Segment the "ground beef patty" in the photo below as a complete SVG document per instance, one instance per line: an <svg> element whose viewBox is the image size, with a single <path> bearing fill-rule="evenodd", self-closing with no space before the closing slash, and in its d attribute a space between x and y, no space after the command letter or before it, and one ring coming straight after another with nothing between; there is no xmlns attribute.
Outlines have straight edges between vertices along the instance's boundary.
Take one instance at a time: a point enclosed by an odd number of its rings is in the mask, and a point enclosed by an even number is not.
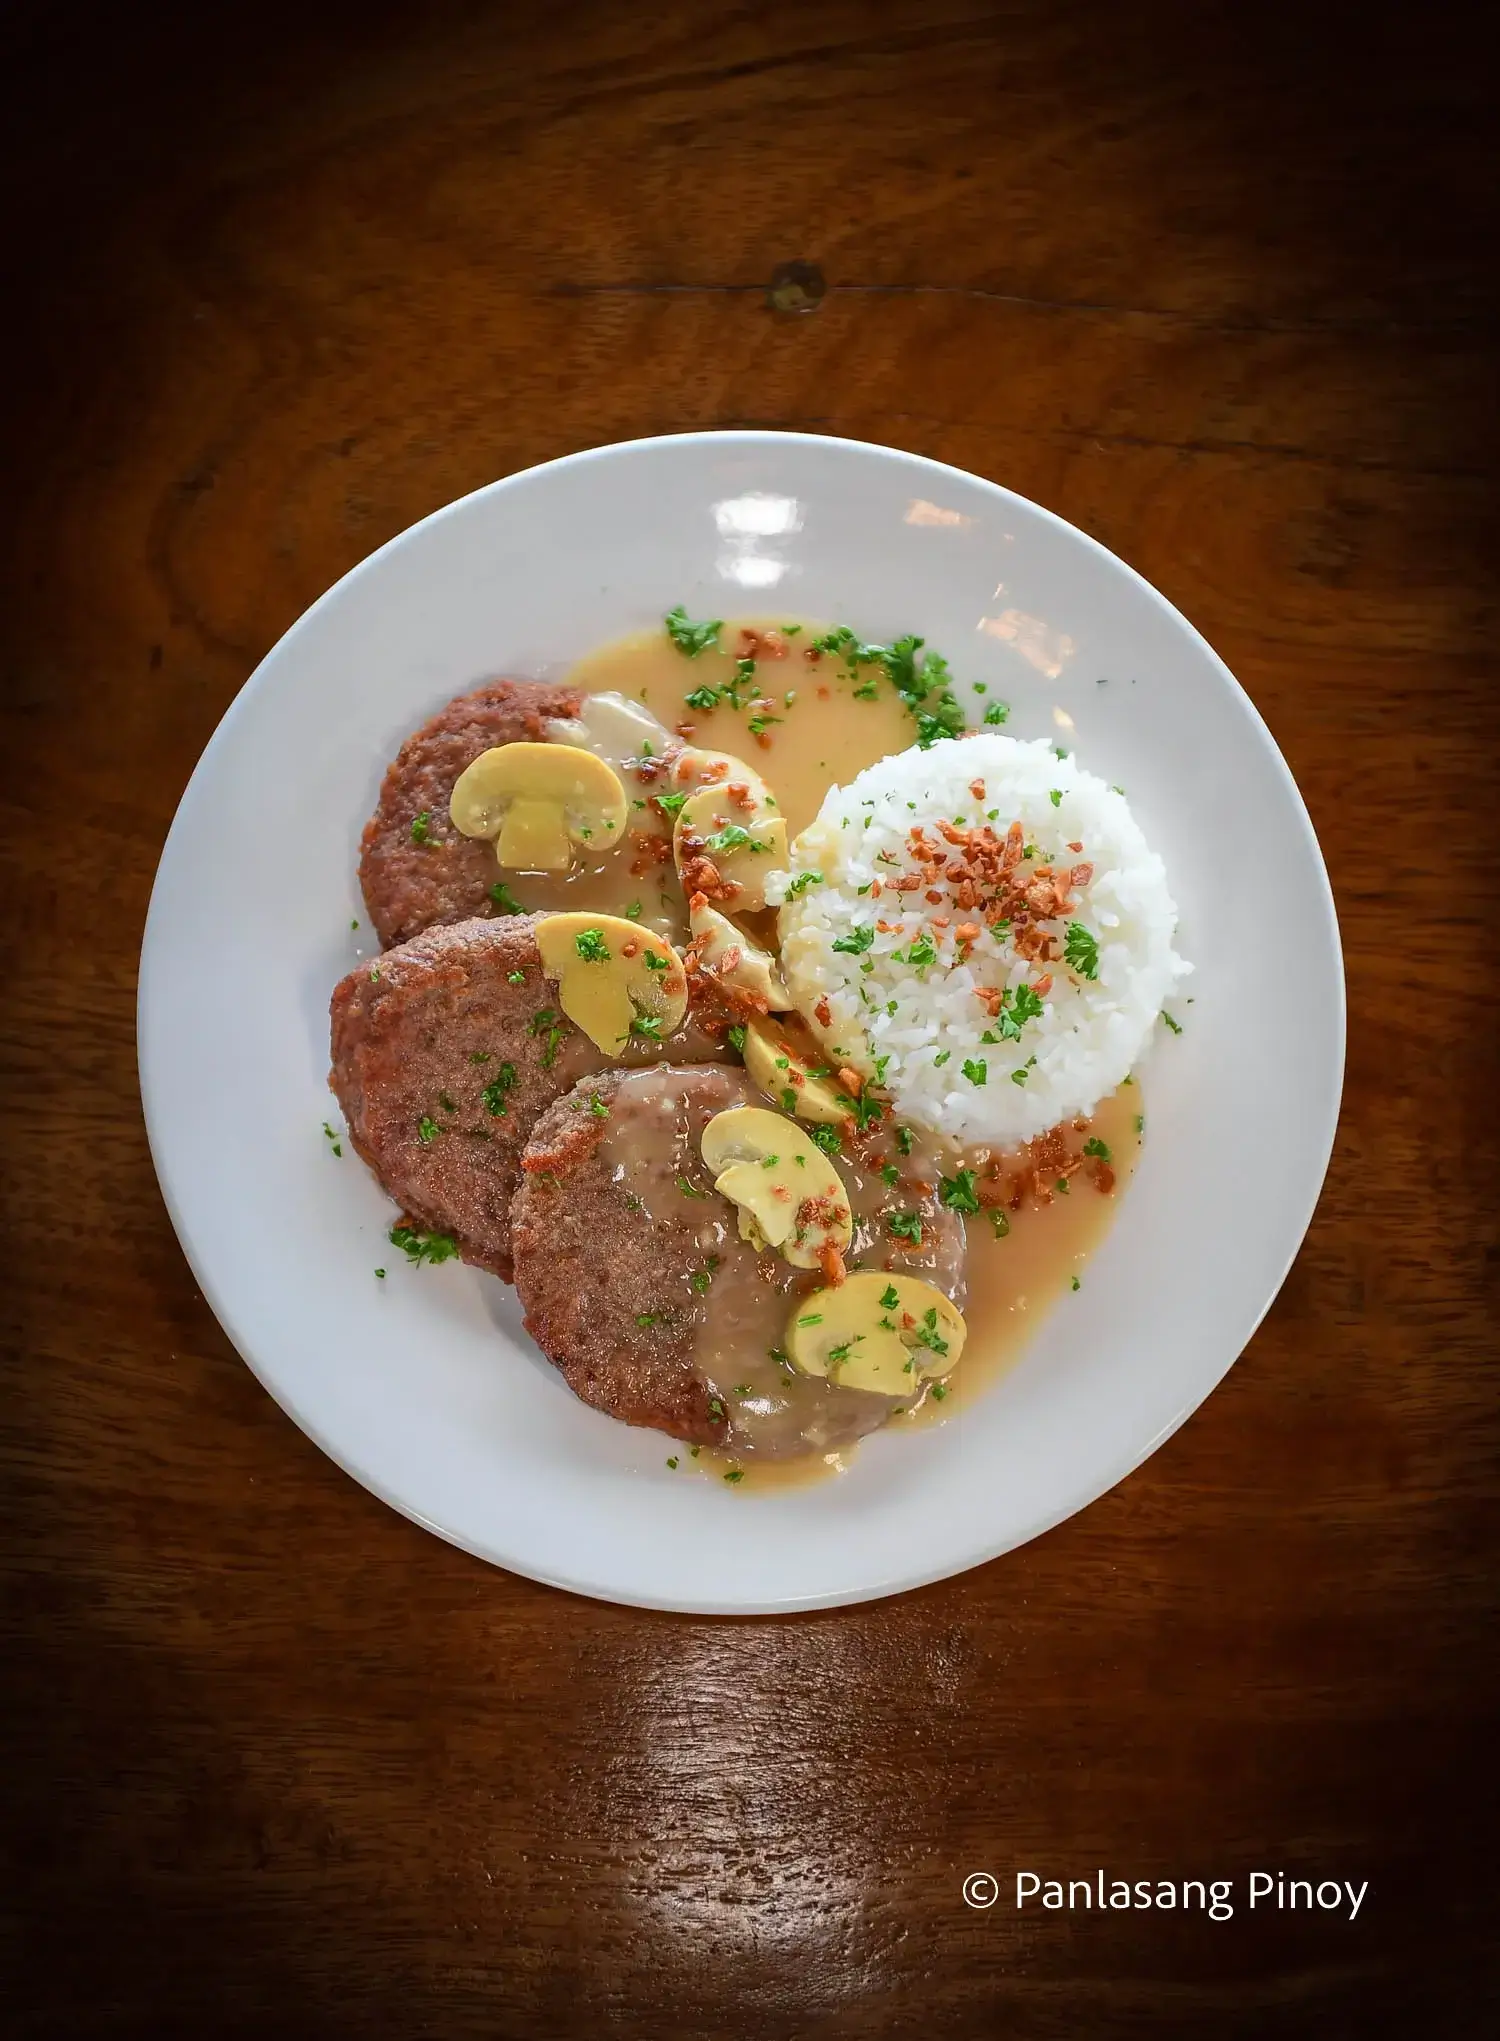
<svg viewBox="0 0 1500 2041"><path fill-rule="evenodd" d="M462 837L451 825L448 806L454 784L466 767L485 750L516 741L545 741L548 720L575 717L582 699L577 689L553 684L499 677L450 703L406 741L384 777L378 807L363 832L360 879L368 914L384 947L400 943L429 927L461 921L490 911L490 890L502 877L491 842Z"/></svg>
<svg viewBox="0 0 1500 2041"><path fill-rule="evenodd" d="M331 1004L332 1068L330 1078L356 1149L410 1219L455 1239L465 1260L510 1279L510 1210L522 1148L537 1116L597 1058L590 1042L555 1010L555 988L543 977L532 916L435 927L353 972L336 987Z"/></svg>
<svg viewBox="0 0 1500 2041"><path fill-rule="evenodd" d="M702 1128L719 1111L765 1102L742 1068L662 1063L647 1070L605 1072L557 1100L537 1119L522 1158L522 1182L511 1208L516 1277L528 1329L580 1399L628 1423L648 1426L687 1440L765 1457L839 1448L887 1420L895 1407L890 1399L801 1377L779 1350L795 1301L825 1280L741 1240L735 1207L716 1193L701 1156ZM925 1157L883 1172L880 1160L851 1154L848 1141L838 1164L856 1219L850 1266L903 1268L963 1297L964 1236L961 1220L940 1205ZM892 1236L885 1218L898 1209L922 1216L920 1242Z"/></svg>

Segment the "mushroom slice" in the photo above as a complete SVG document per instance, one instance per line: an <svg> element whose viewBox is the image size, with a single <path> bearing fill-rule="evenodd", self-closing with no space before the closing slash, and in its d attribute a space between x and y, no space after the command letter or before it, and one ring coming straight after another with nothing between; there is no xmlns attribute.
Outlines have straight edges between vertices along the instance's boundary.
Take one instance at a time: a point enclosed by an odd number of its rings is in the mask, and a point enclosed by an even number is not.
<svg viewBox="0 0 1500 2041"><path fill-rule="evenodd" d="M681 957L662 936L622 917L569 912L543 916L537 922L536 937L545 974L558 982L558 1004L599 1049L612 1056L619 1056L633 1036L663 1041L678 1029L687 1010L686 975Z"/></svg>
<svg viewBox="0 0 1500 2041"><path fill-rule="evenodd" d="M484 750L458 777L449 802L452 825L464 836L495 839L499 864L511 870L564 871L572 864L576 845L596 852L611 847L622 834L629 809L623 786L612 767L593 753L567 744L517 742Z"/></svg>
<svg viewBox="0 0 1500 2041"><path fill-rule="evenodd" d="M722 985L743 995L763 1011L787 1011L793 1005L774 956L706 902L706 897L696 893L690 902L690 925L700 967L714 976Z"/></svg>
<svg viewBox="0 0 1500 2041"><path fill-rule="evenodd" d="M677 815L673 841L674 857L686 893L702 892L733 907L735 912L758 911L766 905L766 877L788 863L788 830L784 818L735 801L724 786L711 786L690 796Z"/></svg>
<svg viewBox="0 0 1500 2041"><path fill-rule="evenodd" d="M758 770L736 755L688 744L676 752L669 775L678 790L697 790L711 787L729 795L742 819L746 814L761 815L778 813L778 805L770 787Z"/></svg>
<svg viewBox="0 0 1500 2041"><path fill-rule="evenodd" d="M589 750L617 769L624 768L640 758L663 758L677 741L645 706L616 691L604 691L584 697L576 718L552 720L545 727L550 741Z"/></svg>
<svg viewBox="0 0 1500 2041"><path fill-rule="evenodd" d="M746 1023L746 1035L742 1053L747 1071L758 1086L785 1110L794 1113L798 1118L824 1124L839 1124L854 1116L854 1102L843 1090L812 1071L823 1066L810 1066L775 1024L751 1020Z"/></svg>
<svg viewBox="0 0 1500 2041"><path fill-rule="evenodd" d="M715 1174L715 1189L738 1206L740 1235L758 1251L774 1246L793 1267L819 1268L827 1248L842 1253L852 1240L852 1216L847 1191L834 1165L793 1122L763 1107L738 1107L721 1112L707 1122L700 1141L704 1165Z"/></svg>
<svg viewBox="0 0 1500 2041"><path fill-rule="evenodd" d="M914 1395L924 1379L947 1375L959 1362L966 1338L966 1321L951 1300L926 1281L904 1274L862 1271L795 1303L787 1326L786 1347L794 1364L806 1374L826 1378L838 1385L906 1399Z"/></svg>

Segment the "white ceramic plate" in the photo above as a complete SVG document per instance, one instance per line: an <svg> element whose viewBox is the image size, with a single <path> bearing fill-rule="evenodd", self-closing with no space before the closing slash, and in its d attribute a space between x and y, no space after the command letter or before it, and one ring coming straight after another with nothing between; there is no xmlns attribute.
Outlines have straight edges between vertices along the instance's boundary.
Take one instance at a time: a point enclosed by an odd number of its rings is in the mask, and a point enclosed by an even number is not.
<svg viewBox="0 0 1500 2041"><path fill-rule="evenodd" d="M498 482L425 519L346 576L275 646L221 722L184 795L162 857L146 929L140 982L139 1065L153 1154L174 1224L201 1287L239 1351L286 1410L347 1472L418 1522L487 1559L543 1581L621 1602L699 1612L777 1612L874 1598L961 1571L1031 1538L1104 1493L1166 1438L1224 1376L1274 1296L1305 1232L1326 1169L1342 1086L1343 982L1333 903L1315 836L1289 771L1247 697L1203 640L1161 596L1103 548L1031 502L960 471L876 446L811 436L739 431L644 440L577 455ZM1150 1129L1140 1168L1082 1290L1059 1303L1014 1371L946 1424L867 1440L845 1477L759 1495L667 1471L662 1436L622 1426L578 1403L525 1337L512 1291L461 1265L411 1269L385 1239L393 1210L357 1158L327 1152L328 994L371 944L355 877L358 838L384 766L405 735L448 699L494 671L555 677L599 642L651 623L679 600L694 615L779 609L848 620L873 640L913 630L1012 703L1012 733L1061 737L1087 767L1125 787L1181 905L1180 950L1196 964L1184 1035L1159 1041L1143 1074Z"/></svg>

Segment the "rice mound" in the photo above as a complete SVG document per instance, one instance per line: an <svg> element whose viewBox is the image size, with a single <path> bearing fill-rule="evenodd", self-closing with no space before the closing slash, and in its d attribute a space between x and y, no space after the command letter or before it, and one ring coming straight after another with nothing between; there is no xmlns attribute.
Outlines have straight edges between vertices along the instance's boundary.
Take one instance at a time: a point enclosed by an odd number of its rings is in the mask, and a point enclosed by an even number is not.
<svg viewBox="0 0 1500 2041"><path fill-rule="evenodd" d="M779 908L782 970L796 1004L834 1058L889 1094L898 1117L967 1145L1012 1146L1092 1109L1132 1071L1166 999L1190 968L1173 951L1177 914L1161 860L1148 846L1124 796L1045 743L981 734L887 757L828 793L817 817L792 844L792 869L771 879L767 895ZM1040 988L1041 1013L1033 1001L1020 987Z"/></svg>

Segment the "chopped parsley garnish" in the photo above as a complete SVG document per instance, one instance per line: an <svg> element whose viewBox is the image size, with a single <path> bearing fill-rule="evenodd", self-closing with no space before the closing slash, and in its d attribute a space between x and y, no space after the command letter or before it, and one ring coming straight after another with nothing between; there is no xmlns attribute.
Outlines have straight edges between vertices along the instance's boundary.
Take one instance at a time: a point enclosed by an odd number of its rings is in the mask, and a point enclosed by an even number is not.
<svg viewBox="0 0 1500 2041"><path fill-rule="evenodd" d="M1030 985L1022 983L1003 994L996 1019L999 1040L1019 1040L1025 1023L1038 1017L1044 1012L1044 1003Z"/></svg>
<svg viewBox="0 0 1500 2041"><path fill-rule="evenodd" d="M521 984L525 982L525 969L518 969L507 973L507 982L513 984Z"/></svg>
<svg viewBox="0 0 1500 2041"><path fill-rule="evenodd" d="M637 1013L633 1016L627 1033L658 1042L662 1040L661 1031L663 1023L660 1016Z"/></svg>
<svg viewBox="0 0 1500 2041"><path fill-rule="evenodd" d="M594 928L581 931L575 936L575 949L580 958L587 961L609 961L611 954L602 930Z"/></svg>
<svg viewBox="0 0 1500 2041"><path fill-rule="evenodd" d="M1071 1290L1077 1293L1081 1288L1081 1280L1075 1273L1071 1278Z"/></svg>
<svg viewBox="0 0 1500 2041"><path fill-rule="evenodd" d="M504 1094L515 1085L517 1077L516 1065L506 1061L500 1065L498 1074L492 1083L483 1088L481 1095L484 1104L492 1116L503 1116L508 1110L504 1102Z"/></svg>
<svg viewBox="0 0 1500 2041"><path fill-rule="evenodd" d="M686 705L705 711L713 710L719 699L719 691L711 686L703 685L689 692L684 697Z"/></svg>
<svg viewBox="0 0 1500 2041"><path fill-rule="evenodd" d="M598 1118L608 1117L610 1110L609 1106L599 1093L595 1092L590 1097L587 1108L591 1115Z"/></svg>
<svg viewBox="0 0 1500 2041"><path fill-rule="evenodd" d="M905 1240L913 1245L920 1245L923 1229L921 1213L901 1210L885 1214L887 1229L896 1237Z"/></svg>
<svg viewBox="0 0 1500 2041"><path fill-rule="evenodd" d="M964 1060L961 1073L975 1086L987 1085L988 1065L983 1059Z"/></svg>
<svg viewBox="0 0 1500 2041"><path fill-rule="evenodd" d="M838 1128L830 1124L820 1124L809 1128L811 1139L828 1156L838 1156L841 1152L841 1141Z"/></svg>
<svg viewBox="0 0 1500 2041"><path fill-rule="evenodd" d="M798 875L787 885L785 897L789 899L798 897L814 884L823 882L822 872L809 871Z"/></svg>
<svg viewBox="0 0 1500 2041"><path fill-rule="evenodd" d="M885 1164L880 1171L883 1182L889 1187L894 1187L898 1182L901 1174L895 1164Z"/></svg>
<svg viewBox="0 0 1500 2041"><path fill-rule="evenodd" d="M1183 1033L1182 1025L1163 1009L1161 1018L1173 1033L1179 1035Z"/></svg>
<svg viewBox="0 0 1500 2041"><path fill-rule="evenodd" d="M426 846L433 840L430 825L430 811L422 811L413 818L410 827L411 841L420 846Z"/></svg>
<svg viewBox="0 0 1500 2041"><path fill-rule="evenodd" d="M489 889L489 897L503 915L515 915L525 913L526 909L516 898L507 884L501 880Z"/></svg>
<svg viewBox="0 0 1500 2041"><path fill-rule="evenodd" d="M1066 1177L1060 1177L1055 1184L1056 1191L1062 1195L1070 1195L1070 1180Z"/></svg>
<svg viewBox="0 0 1500 2041"><path fill-rule="evenodd" d="M469 1053L468 1061L475 1064L483 1064L491 1060L489 1052L478 1051Z"/></svg>
<svg viewBox="0 0 1500 2041"><path fill-rule="evenodd" d="M914 1144L914 1136L912 1130L905 1126L898 1126L895 1130L895 1137L899 1152L904 1156L909 1156L912 1152Z"/></svg>
<svg viewBox="0 0 1500 2041"><path fill-rule="evenodd" d="M854 1344L863 1342L865 1335L853 1335L849 1340L828 1349L826 1359L831 1364L839 1364L847 1359Z"/></svg>
<svg viewBox="0 0 1500 2041"><path fill-rule="evenodd" d="M714 1273L719 1265L719 1256L710 1255L702 1268L694 1272L689 1278L691 1287L700 1294L705 1293L709 1287ZM722 1415L722 1408L718 1414Z"/></svg>
<svg viewBox="0 0 1500 2041"><path fill-rule="evenodd" d="M710 1194L696 1186L685 1175L679 1174L675 1177L676 1185L684 1196L701 1199L706 1199Z"/></svg>
<svg viewBox="0 0 1500 2041"><path fill-rule="evenodd" d="M823 1322L822 1314L808 1314L798 1318L797 1322L799 1327L818 1325Z"/></svg>
<svg viewBox="0 0 1500 2041"><path fill-rule="evenodd" d="M911 943L905 955L905 960L920 976L938 960L938 949L929 932L925 931Z"/></svg>
<svg viewBox="0 0 1500 2041"><path fill-rule="evenodd" d="M937 1327L937 1314L936 1307L931 1307L922 1315L922 1334L918 1342L940 1356L946 1355L949 1350L949 1343L938 1334Z"/></svg>
<svg viewBox="0 0 1500 2041"><path fill-rule="evenodd" d="M760 1166L763 1168L770 1168L776 1166L780 1160L779 1155L775 1154L769 1154L761 1159Z"/></svg>
<svg viewBox="0 0 1500 2041"><path fill-rule="evenodd" d="M1049 799L1054 808L1060 807L1062 796L1062 789L1053 788L1049 792Z"/></svg>
<svg viewBox="0 0 1500 2041"><path fill-rule="evenodd" d="M850 933L836 938L831 945L834 952L856 955L862 954L872 947L875 934L873 924L857 925Z"/></svg>
<svg viewBox="0 0 1500 2041"><path fill-rule="evenodd" d="M942 1382L932 1384L931 1393L934 1400L940 1401L945 1399L948 1393L948 1389Z"/></svg>
<svg viewBox="0 0 1500 2041"><path fill-rule="evenodd" d="M668 816L675 817L686 803L688 796L685 792L669 792L653 796L658 807Z"/></svg>
<svg viewBox="0 0 1500 2041"><path fill-rule="evenodd" d="M879 1301L883 1309L889 1311L899 1307L899 1294L894 1284L889 1284L882 1294Z"/></svg>
<svg viewBox="0 0 1500 2041"><path fill-rule="evenodd" d="M687 657L695 658L715 643L724 620L714 620L695 623L688 620L684 605L679 604L673 607L664 617L665 628L674 645Z"/></svg>
<svg viewBox="0 0 1500 2041"><path fill-rule="evenodd" d="M384 1267L377 1267L374 1271L375 1276L379 1279L385 1279L387 1273Z"/></svg>
<svg viewBox="0 0 1500 2041"><path fill-rule="evenodd" d="M417 1130L419 1139L424 1145L429 1144L442 1132L441 1128L429 1115L423 1115L419 1121Z"/></svg>
<svg viewBox="0 0 1500 2041"><path fill-rule="evenodd" d="M954 1176L940 1178L939 1201L946 1207L964 1213L974 1213L980 1210L980 1201L977 1192L975 1171L965 1168L958 1171Z"/></svg>
<svg viewBox="0 0 1500 2041"><path fill-rule="evenodd" d="M883 1116L882 1107L865 1092L853 1100L853 1112L858 1130L862 1132L881 1123Z"/></svg>
<svg viewBox="0 0 1500 2041"><path fill-rule="evenodd" d="M330 1143L332 1155L341 1159L342 1153L342 1146L334 1130L329 1123L323 1122L323 1131Z"/></svg>
<svg viewBox="0 0 1500 2041"><path fill-rule="evenodd" d="M943 1049L934 1056L934 1067L943 1067L951 1058L951 1050Z"/></svg>
<svg viewBox="0 0 1500 2041"><path fill-rule="evenodd" d="M787 1369L791 1369L792 1365L789 1355L783 1350L778 1347L769 1347L768 1352L770 1358L779 1365Z"/></svg>
<svg viewBox="0 0 1500 2041"><path fill-rule="evenodd" d="M707 839L705 845L706 849L717 854L722 854L749 847L752 852L766 852L770 847L768 843L754 841L749 831L739 824L728 824Z"/></svg>
<svg viewBox="0 0 1500 2041"><path fill-rule="evenodd" d="M771 725L778 724L784 719L772 715L758 714L749 719L747 726L749 733L753 735L760 735Z"/></svg>
<svg viewBox="0 0 1500 2041"><path fill-rule="evenodd" d="M1002 1239L1008 1236L1011 1230L1008 1216L998 1208L991 1208L988 1214L993 1234L996 1239Z"/></svg>
<svg viewBox="0 0 1500 2041"><path fill-rule="evenodd" d="M666 1460L666 1465L668 1469L676 1471L680 1464L678 1456L669 1456Z"/></svg>
<svg viewBox="0 0 1500 2041"><path fill-rule="evenodd" d="M993 727L1003 725L1008 719L1008 706L996 701L987 708L983 720L986 725Z"/></svg>
<svg viewBox="0 0 1500 2041"><path fill-rule="evenodd" d="M780 1103L783 1111L794 1114L797 1102L796 1090L789 1087L780 1092Z"/></svg>
<svg viewBox="0 0 1500 2041"><path fill-rule="evenodd" d="M651 1313L636 1314L635 1321L638 1327L647 1328L652 1327L659 1323L661 1314Z"/></svg>
<svg viewBox="0 0 1500 2041"><path fill-rule="evenodd" d="M723 1476L723 1480L729 1484L736 1484L744 1480L744 1470L733 1468L726 1471Z"/></svg>
<svg viewBox="0 0 1500 2041"><path fill-rule="evenodd" d="M1098 940L1085 925L1072 921L1067 928L1064 949L1065 962L1082 978L1092 981L1098 978Z"/></svg>
<svg viewBox="0 0 1500 2041"><path fill-rule="evenodd" d="M401 1249L412 1264L420 1266L423 1262L437 1264L458 1257L457 1243L451 1236L423 1231L410 1226L398 1225L391 1229L388 1235L391 1244Z"/></svg>
<svg viewBox="0 0 1500 2041"><path fill-rule="evenodd" d="M634 921L639 919L642 913L642 903L638 900L626 906L623 911L624 918Z"/></svg>
<svg viewBox="0 0 1500 2041"><path fill-rule="evenodd" d="M1083 1153L1088 1156L1095 1157L1107 1163L1112 1160L1112 1152L1109 1146L1101 1139L1097 1137L1091 1137L1084 1142Z"/></svg>
<svg viewBox="0 0 1500 2041"><path fill-rule="evenodd" d="M1137 1114L1135 1117L1135 1130L1138 1135L1143 1135L1145 1122L1144 1114Z"/></svg>
<svg viewBox="0 0 1500 2041"><path fill-rule="evenodd" d="M669 968L669 960L648 949L644 954L643 961L647 969L655 973L665 973Z"/></svg>
<svg viewBox="0 0 1500 2041"><path fill-rule="evenodd" d="M725 1415L725 1407L720 1399L716 1397L710 1397L708 1401L708 1408L711 1416L717 1417L722 1419Z"/></svg>
<svg viewBox="0 0 1500 2041"><path fill-rule="evenodd" d="M726 1039L735 1050L742 1053L744 1049L747 1037L747 1028L742 1025L734 1025L727 1030Z"/></svg>

